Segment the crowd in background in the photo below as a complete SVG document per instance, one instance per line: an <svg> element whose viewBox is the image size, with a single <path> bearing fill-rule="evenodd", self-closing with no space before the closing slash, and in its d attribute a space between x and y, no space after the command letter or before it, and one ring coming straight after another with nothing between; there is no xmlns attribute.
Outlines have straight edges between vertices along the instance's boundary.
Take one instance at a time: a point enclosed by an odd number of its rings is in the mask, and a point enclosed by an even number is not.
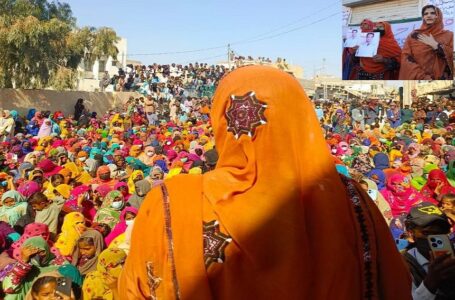
<svg viewBox="0 0 455 300"><path fill-rule="evenodd" d="M130 64L126 66L125 70L119 69L118 74L111 75L106 71L100 82L100 89L103 91L138 91L145 95L158 94L158 98L162 96L168 100L172 97L180 95L184 93L188 96L196 96L200 97L204 96L211 97L219 80L220 80L229 69L221 65L210 65L201 63L189 64L184 66L174 63L170 65L161 65L155 64L146 66L144 65L134 65Z"/></svg>
<svg viewBox="0 0 455 300"><path fill-rule="evenodd" d="M125 69L123 89L142 86L137 79L150 81L150 88L143 97L129 99L123 106L100 115L87 109L82 98L77 101L73 115L66 115L59 111L39 111L32 109L23 116L14 111L2 110L0 121L0 251L0 279L4 299L38 299L45 287L59 285L55 278L66 278L73 289L68 299L117 299L117 280L128 252L134 220L147 193L165 179L184 173L199 174L212 170L216 165L218 155L215 148L210 118L211 98L201 93L194 95L186 88L188 83L214 86L226 71L223 67L210 67L199 65L185 67L173 65L138 67ZM447 224L455 225L455 141L453 134L455 116L451 99L443 97L432 103L423 98L401 108L400 102L381 100L374 98L346 103L339 101L313 103L336 167L340 173L357 181L378 206L401 250L418 241L411 231L409 217L414 207L427 203L439 207L445 214ZM439 289L446 283L433 279L434 286Z"/></svg>

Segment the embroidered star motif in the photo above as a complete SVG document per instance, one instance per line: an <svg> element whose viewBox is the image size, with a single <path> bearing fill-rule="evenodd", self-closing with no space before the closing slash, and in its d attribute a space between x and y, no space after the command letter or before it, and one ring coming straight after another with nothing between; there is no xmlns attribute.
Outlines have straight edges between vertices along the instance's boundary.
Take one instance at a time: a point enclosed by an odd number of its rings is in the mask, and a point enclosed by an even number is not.
<svg viewBox="0 0 455 300"><path fill-rule="evenodd" d="M151 297L152 300L156 300L156 290L160 283L162 279L159 277L154 275L154 270L153 263L150 261L149 260L146 264L147 277L148 283L150 289Z"/></svg>
<svg viewBox="0 0 455 300"><path fill-rule="evenodd" d="M231 95L231 104L226 113L226 115L228 126L227 130L233 133L237 140L243 133L251 137L254 135L255 131L258 126L266 123L264 112L267 107L267 105L257 99L255 93L252 91L245 95L237 97L238 96Z"/></svg>
<svg viewBox="0 0 455 300"><path fill-rule="evenodd" d="M210 222L203 222L203 238L204 254L204 258L206 269L214 262L219 263L223 263L225 259L224 250L232 240L229 236L224 234L220 232L219 225L218 221L214 220Z"/></svg>

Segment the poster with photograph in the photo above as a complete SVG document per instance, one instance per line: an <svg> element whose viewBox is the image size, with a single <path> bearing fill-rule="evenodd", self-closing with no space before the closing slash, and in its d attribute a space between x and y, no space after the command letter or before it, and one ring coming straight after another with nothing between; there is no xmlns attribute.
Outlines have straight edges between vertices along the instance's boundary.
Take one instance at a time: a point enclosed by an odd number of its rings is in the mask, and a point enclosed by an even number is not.
<svg viewBox="0 0 455 300"><path fill-rule="evenodd" d="M361 43L361 32L360 27L349 27L345 35L345 40L343 46L345 48L352 48L360 45Z"/></svg>
<svg viewBox="0 0 455 300"><path fill-rule="evenodd" d="M380 32L369 32L367 33L361 33L360 36L360 42L361 40L358 50L357 48L356 56L359 57L370 57L370 58L376 55L379 43L380 36Z"/></svg>

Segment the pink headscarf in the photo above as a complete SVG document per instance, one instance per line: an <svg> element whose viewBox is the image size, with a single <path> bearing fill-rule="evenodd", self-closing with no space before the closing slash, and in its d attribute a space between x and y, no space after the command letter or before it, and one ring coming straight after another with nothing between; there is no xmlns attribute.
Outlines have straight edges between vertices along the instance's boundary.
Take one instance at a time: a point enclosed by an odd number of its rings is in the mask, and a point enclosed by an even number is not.
<svg viewBox="0 0 455 300"><path fill-rule="evenodd" d="M56 140L56 141L52 143L52 148L56 148L62 146L64 146L64 141L62 140Z"/></svg>
<svg viewBox="0 0 455 300"><path fill-rule="evenodd" d="M131 194L129 194L129 190L128 185L126 182L123 182L121 181L114 185L114 190L120 190L120 187L126 187L126 193L122 193L126 202L128 201L131 196Z"/></svg>
<svg viewBox="0 0 455 300"><path fill-rule="evenodd" d="M138 211L139 210L133 207L126 207L122 212L120 216L120 221L109 234L105 239L105 242L107 246L117 237L121 234L125 232L128 226L127 226L126 222L125 217L128 212L135 214L137 217Z"/></svg>
<svg viewBox="0 0 455 300"><path fill-rule="evenodd" d="M19 186L17 190L20 193L26 198L28 198L35 193L41 191L41 187L40 186L37 182L33 181L26 181Z"/></svg>
<svg viewBox="0 0 455 300"><path fill-rule="evenodd" d="M19 260L21 259L21 248L24 242L29 238L37 236L42 236L44 240L46 240L48 244L51 249L51 252L58 255L58 250L53 247L53 243L50 239L50 234L48 226L46 224L38 223L32 223L25 226L24 230L24 234L21 236L19 240L12 244L10 250L10 254L14 259Z"/></svg>
<svg viewBox="0 0 455 300"><path fill-rule="evenodd" d="M398 173L391 176L387 181L386 188L381 191L382 194L389 204L391 208L393 216L394 217L409 213L410 209L415 205L420 203L425 200L423 196L416 190L411 186L408 178L403 175Z"/></svg>
<svg viewBox="0 0 455 300"><path fill-rule="evenodd" d="M112 189L107 185L102 185L98 186L95 190L96 191L104 198Z"/></svg>
<svg viewBox="0 0 455 300"><path fill-rule="evenodd" d="M71 193L70 198L65 202L65 206L68 207L72 210L77 209L78 205L77 204L78 198L80 195L85 193L89 191L90 187L86 185L82 185L75 188L71 191ZM82 201L82 209L81 213L83 214L85 218L91 221L93 221L94 218L96 214L96 210L94 207L93 203L90 201L86 200Z"/></svg>
<svg viewBox="0 0 455 300"><path fill-rule="evenodd" d="M352 154L352 150L350 148L349 144L346 142L340 142L337 147L337 155L341 156L342 155L350 155Z"/></svg>

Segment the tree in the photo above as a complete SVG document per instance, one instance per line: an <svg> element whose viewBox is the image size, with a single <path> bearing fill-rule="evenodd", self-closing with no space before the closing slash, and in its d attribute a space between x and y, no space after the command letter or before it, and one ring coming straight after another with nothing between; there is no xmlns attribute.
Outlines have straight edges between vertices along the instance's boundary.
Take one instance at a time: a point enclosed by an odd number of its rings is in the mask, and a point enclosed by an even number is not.
<svg viewBox="0 0 455 300"><path fill-rule="evenodd" d="M0 87L33 88L43 88L51 86L60 89L73 88L77 76L75 76L78 64L84 59L91 63L98 58L111 56L116 58L118 51L115 44L119 39L113 29L104 27L98 29L91 27L76 28L76 21L68 4L56 1L52 2L45 0L0 0Z"/></svg>

